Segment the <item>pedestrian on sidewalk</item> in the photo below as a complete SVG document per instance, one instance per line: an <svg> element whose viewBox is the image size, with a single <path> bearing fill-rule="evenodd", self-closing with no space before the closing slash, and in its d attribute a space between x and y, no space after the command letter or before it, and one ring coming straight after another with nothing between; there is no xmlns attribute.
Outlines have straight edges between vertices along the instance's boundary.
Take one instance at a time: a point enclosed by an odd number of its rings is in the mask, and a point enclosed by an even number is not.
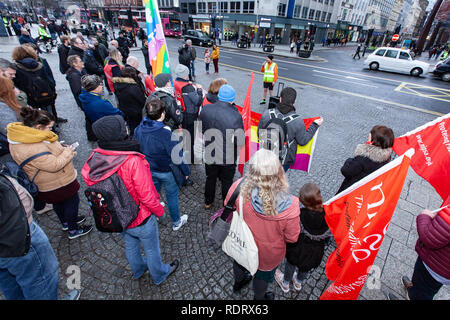
<svg viewBox="0 0 450 320"><path fill-rule="evenodd" d="M361 59L360 55L361 45L362 44L358 44L356 51L353 57L354 60L357 55L359 60L360 59Z"/></svg>
<svg viewBox="0 0 450 320"><path fill-rule="evenodd" d="M250 160L248 170L240 188L240 195L235 203L235 207L239 209L241 200L243 212L240 212L251 230L258 250L258 269L253 278L254 300L274 300L274 292L267 291L269 284L273 281L276 268L283 260L286 250L286 243L292 243L296 241L300 233L300 221L299 217L300 211L298 199L289 194L289 187L287 179L277 156L271 151L264 149L259 149ZM235 261L233 261L234 281L233 292L239 291L252 280L252 275ZM229 190L225 202L226 204L242 179L242 178L234 183Z"/></svg>
<svg viewBox="0 0 450 320"><path fill-rule="evenodd" d="M290 53L293 53L296 43L295 45L295 39L292 39L290 46Z"/></svg>
<svg viewBox="0 0 450 320"><path fill-rule="evenodd" d="M33 179L39 190L37 199L42 202L53 205L53 209L56 213L62 225L62 231L68 231L69 240L88 234L92 229L92 225L80 226L81 223L85 221L86 217L78 214L80 200L78 193L80 186L76 178L77 174L73 164L73 159L76 154L74 147L61 144L58 140L58 135L51 131L55 121L54 116L44 110L29 108L22 108L20 114L23 122L10 123L7 128L7 136L10 143L9 147L11 155L16 163L21 163L27 159L38 154L45 153L27 163L23 168L29 178Z"/></svg>
<svg viewBox="0 0 450 320"><path fill-rule="evenodd" d="M301 187L299 194L299 201L304 206L300 210L300 228L301 232L296 243L287 243L286 248L286 260L284 273L278 268L275 273L275 279L285 293L289 292L290 281L292 280L295 290L300 291L305 280L309 272L319 266L322 261L324 253L326 239L332 236L325 219L325 214L322 203L322 197L319 187L313 183L307 183Z"/></svg>
<svg viewBox="0 0 450 320"><path fill-rule="evenodd" d="M209 49L207 49L209 48L205 49L204 54L204 58L206 74L209 75L209 67L211 60L211 54Z"/></svg>
<svg viewBox="0 0 450 320"><path fill-rule="evenodd" d="M300 38L298 38L296 42L296 52L297 56L298 54L301 49L302 42Z"/></svg>
<svg viewBox="0 0 450 320"><path fill-rule="evenodd" d="M266 58L266 60L261 67L260 71L264 73L263 81L263 85L264 89L263 98L260 104L265 104L266 102L267 91L269 91L270 97L274 96L273 95L273 88L275 83L276 83L278 76L278 69L277 64L273 62L274 56L269 54Z"/></svg>
<svg viewBox="0 0 450 320"><path fill-rule="evenodd" d="M214 74L218 74L219 72L219 66L218 64L220 52L219 53L219 48L214 42L212 49L213 49L212 52L211 57L213 61L215 72L214 70Z"/></svg>
<svg viewBox="0 0 450 320"><path fill-rule="evenodd" d="M172 140L172 129L164 124L165 114L165 103L159 99L156 99L146 102L144 111L145 115L144 119L136 129L133 137L139 142L141 151L145 156L150 165L153 183L159 195L163 186L172 222L172 231L178 231L187 221L189 216L185 214L180 216L179 202L178 195L179 189L171 169L174 159L172 156L173 149L178 145L178 140ZM177 155L173 156L181 160L180 169L188 180L190 173L190 167L182 161L184 152L180 149Z"/></svg>
<svg viewBox="0 0 450 320"><path fill-rule="evenodd" d="M448 207L438 212L433 213L427 209L423 210L417 217L416 221L417 225L418 239L416 243L415 250L418 255L411 280L406 276L402 276L402 283L405 288L407 300L433 300L433 298L438 292L443 285L450 285L450 270L449 266L450 252L450 208ZM387 296L391 300L398 300L392 293Z"/></svg>
<svg viewBox="0 0 450 320"><path fill-rule="evenodd" d="M98 139L99 148L95 149L83 167L82 175L87 185L92 186L108 177L114 172L118 174L135 203L139 205L139 212L137 218L121 233L125 243L125 254L131 268L134 280L141 278L148 268L154 285L159 285L178 269L179 262L176 258L171 264L163 263L161 257L157 217L161 217L164 213L164 208L161 203L153 182L149 163L145 160L145 156L140 153L140 145L136 140L128 139L128 132L124 119L119 116L106 116L97 121L92 127ZM141 243L144 249L144 257L141 253Z"/></svg>

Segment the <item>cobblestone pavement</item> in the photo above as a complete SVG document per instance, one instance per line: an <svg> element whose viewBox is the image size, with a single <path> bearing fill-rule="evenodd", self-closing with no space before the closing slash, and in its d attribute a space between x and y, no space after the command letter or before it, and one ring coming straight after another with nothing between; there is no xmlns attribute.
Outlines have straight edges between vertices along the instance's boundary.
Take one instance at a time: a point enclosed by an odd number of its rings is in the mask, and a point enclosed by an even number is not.
<svg viewBox="0 0 450 320"><path fill-rule="evenodd" d="M193 186L182 188L179 199L181 213L189 215L188 223L176 233L170 228L170 220L159 224L160 243L163 260L168 263L177 257L181 263L179 270L159 286L154 285L148 273L136 282L132 280L124 249L124 242L119 234L106 234L94 230L85 237L69 240L66 232L62 231L54 211L35 217L48 236L59 261L60 296L68 292L67 283L71 272L66 273L70 265L78 266L81 271L81 299L136 300L147 299L178 300L253 299L251 287L243 289L240 295L232 293L233 280L232 263L224 253L208 246L205 239L210 215L220 207L219 193L212 210L205 210L202 206L205 176L203 165L192 165ZM319 133L311 172L289 171L288 176L291 192L297 194L300 187L309 180L318 184L325 200L331 198L336 192L343 179L339 171L346 158L351 157L356 144L366 141L370 128L377 123L392 127L397 137L433 119L431 115L405 110L388 105L378 104L371 101L339 94L322 89L287 82L286 85L294 87L298 93L296 108L303 117L324 116L324 123ZM389 228L375 262L380 271L380 289L368 289L366 284L358 299L385 299L384 292L391 291L403 298L404 294L400 280L401 274L411 276L416 258L414 247L417 237L415 218L422 208L438 208L441 203L437 194L427 183L410 170L400 199ZM57 104L58 115L70 120L61 126L60 140L72 143L76 141L80 143L74 163L78 173L96 145L87 141L82 113L76 105L67 82L58 70L58 57L55 49L52 53L43 55L48 61L56 78L58 95ZM269 286L279 300L316 300L329 284L325 274L325 263L328 256L335 248L331 242L320 266L310 274L302 290L297 293L292 287L289 293L284 294L275 282ZM236 103L243 104L250 75L244 72L222 66L220 72L237 91ZM263 112L265 107L257 104L262 94L262 75L256 73L252 94L252 111ZM9 58L11 50L19 42L14 38L0 39L0 57ZM203 63L196 62L197 81L206 88L215 76L204 74ZM445 286L435 299L450 299L450 289ZM80 214L89 214L87 202L81 194ZM143 71L144 62L141 51L133 49L131 55L138 57ZM171 54L172 69L176 65L177 57ZM79 173L78 177L82 190L86 187ZM87 218L89 223L95 223L90 214ZM172 53L177 48L170 48Z"/></svg>

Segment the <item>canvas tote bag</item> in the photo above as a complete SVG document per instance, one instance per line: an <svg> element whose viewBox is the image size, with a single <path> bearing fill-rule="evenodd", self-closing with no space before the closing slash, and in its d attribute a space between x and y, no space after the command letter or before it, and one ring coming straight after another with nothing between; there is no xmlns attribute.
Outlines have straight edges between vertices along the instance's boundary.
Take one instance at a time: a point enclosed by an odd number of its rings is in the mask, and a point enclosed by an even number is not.
<svg viewBox="0 0 450 320"><path fill-rule="evenodd" d="M239 196L239 210L234 211L229 232L222 245L222 250L229 256L234 259L237 263L245 268L253 275L255 274L258 269L259 262L258 249L254 240L252 232L244 220L243 215L243 200L242 196Z"/></svg>

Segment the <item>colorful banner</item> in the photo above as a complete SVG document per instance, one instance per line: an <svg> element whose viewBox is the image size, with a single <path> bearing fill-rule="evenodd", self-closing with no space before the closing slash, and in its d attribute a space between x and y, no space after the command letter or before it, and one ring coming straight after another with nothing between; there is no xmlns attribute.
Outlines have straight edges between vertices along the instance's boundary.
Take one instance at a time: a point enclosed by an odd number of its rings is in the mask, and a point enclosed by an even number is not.
<svg viewBox="0 0 450 320"><path fill-rule="evenodd" d="M416 173L427 181L432 185L444 201L450 194L450 138L449 134L450 130L450 113L426 124L395 139L393 149L396 154L402 154L410 148L414 148L415 152L411 162L411 166Z"/></svg>
<svg viewBox="0 0 450 320"><path fill-rule="evenodd" d="M238 170L243 177L244 164L250 159L250 150L251 128L251 89L253 84L254 78L254 74L252 71L251 75L251 79L248 88L243 107L240 111L243 120L245 135L245 145L241 150L239 159Z"/></svg>
<svg viewBox="0 0 450 320"><path fill-rule="evenodd" d="M409 149L404 155L392 161L335 196L324 204L327 223L334 237L337 247L327 260L326 267L326 274L328 279L334 281L321 296L320 300L356 300L361 290L364 285L387 230L403 187L412 157L415 149Z"/></svg>
<svg viewBox="0 0 450 320"><path fill-rule="evenodd" d="M152 67L153 79L160 73L170 73L170 66L168 52L160 17L159 12L158 4L156 0L144 0L144 2L146 17L147 33L148 43L149 59Z"/></svg>
<svg viewBox="0 0 450 320"><path fill-rule="evenodd" d="M317 130L313 138L304 146L297 145L296 160L294 164L290 166L290 169L300 170L304 171L309 172L312 161L313 154L318 133L319 130ZM251 111L250 114L250 125L251 130L250 145L250 158L259 148L259 140L257 130L260 119L262 115ZM313 121L320 118L320 117L311 118L303 119L305 126L305 130L307 130ZM243 108L238 106L237 107L244 119Z"/></svg>

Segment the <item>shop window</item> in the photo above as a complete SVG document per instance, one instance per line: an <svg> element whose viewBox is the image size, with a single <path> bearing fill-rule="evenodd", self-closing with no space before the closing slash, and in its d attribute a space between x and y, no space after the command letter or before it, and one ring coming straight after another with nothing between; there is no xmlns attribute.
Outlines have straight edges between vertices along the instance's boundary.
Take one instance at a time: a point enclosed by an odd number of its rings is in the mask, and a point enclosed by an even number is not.
<svg viewBox="0 0 450 320"><path fill-rule="evenodd" d="M308 7L303 7L302 14L302 18L305 19L307 18L307 14L309 9Z"/></svg>
<svg viewBox="0 0 450 320"><path fill-rule="evenodd" d="M314 19L315 11L314 9L310 9L309 14L309 19L313 20Z"/></svg>
<svg viewBox="0 0 450 320"><path fill-rule="evenodd" d="M278 5L278 16L285 16L286 14L286 4L280 3Z"/></svg>
<svg viewBox="0 0 450 320"><path fill-rule="evenodd" d="M301 6L299 5L295 5L294 10L294 12L293 17L295 18L299 18L300 16L301 10Z"/></svg>

